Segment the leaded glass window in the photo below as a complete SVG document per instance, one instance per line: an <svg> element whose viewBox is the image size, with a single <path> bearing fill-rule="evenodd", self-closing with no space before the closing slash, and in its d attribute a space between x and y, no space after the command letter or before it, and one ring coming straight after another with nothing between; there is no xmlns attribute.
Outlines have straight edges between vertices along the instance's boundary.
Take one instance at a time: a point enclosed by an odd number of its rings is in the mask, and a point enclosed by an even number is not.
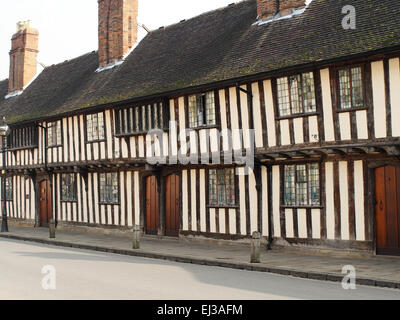
<svg viewBox="0 0 400 320"><path fill-rule="evenodd" d="M197 95L193 95L188 97L189 103L189 111L188 109L189 117L189 124L190 128L196 128L206 126L211 126L216 125L215 97L214 92L206 92L208 93Z"/></svg>
<svg viewBox="0 0 400 320"><path fill-rule="evenodd" d="M360 108L364 107L364 96L362 70L361 66L354 68L350 68L339 70L338 77L339 75L339 85L340 105L341 109Z"/></svg>
<svg viewBox="0 0 400 320"><path fill-rule="evenodd" d="M309 168L309 177L308 182L309 180L308 188L309 200L308 200L310 205L319 205L320 203L320 182L319 169L319 165L317 164L311 164Z"/></svg>
<svg viewBox="0 0 400 320"><path fill-rule="evenodd" d="M312 163L314 164L294 165L289 165L285 166L284 179L284 204L287 206L320 206L320 184L319 163Z"/></svg>
<svg viewBox="0 0 400 320"><path fill-rule="evenodd" d="M299 205L306 205L308 204L307 193L307 172L306 165L298 165L296 168L296 204Z"/></svg>
<svg viewBox="0 0 400 320"><path fill-rule="evenodd" d="M63 201L70 202L77 201L76 177L75 174L62 174L61 181L61 200Z"/></svg>
<svg viewBox="0 0 400 320"><path fill-rule="evenodd" d="M90 142L102 140L106 139L105 138L104 121L104 117L103 113L96 113L98 114L93 114L87 115L87 141Z"/></svg>
<svg viewBox="0 0 400 320"><path fill-rule="evenodd" d="M48 138L48 146L50 147L59 146L62 144L61 125L61 121L55 121L57 122L52 122L48 124L48 130L47 128Z"/></svg>
<svg viewBox="0 0 400 320"><path fill-rule="evenodd" d="M236 204L235 185L235 171L232 167L228 169L215 169L209 170L209 206L233 206Z"/></svg>
<svg viewBox="0 0 400 320"><path fill-rule="evenodd" d="M296 191L295 184L295 166L286 166L285 169L285 205L292 205L296 203L296 194L295 189Z"/></svg>
<svg viewBox="0 0 400 320"><path fill-rule="evenodd" d="M100 194L100 203L105 204L115 204L119 203L119 184L118 173L102 173L98 176L100 176L100 186L99 190Z"/></svg>
<svg viewBox="0 0 400 320"><path fill-rule="evenodd" d="M6 177L6 184L5 189L6 197L6 201L12 201L13 199L13 178L11 177Z"/></svg>
<svg viewBox="0 0 400 320"><path fill-rule="evenodd" d="M299 114L316 112L315 86L314 81L314 77L312 71L307 73L300 74L279 78L277 80L277 92L278 98L279 116L282 117Z"/></svg>

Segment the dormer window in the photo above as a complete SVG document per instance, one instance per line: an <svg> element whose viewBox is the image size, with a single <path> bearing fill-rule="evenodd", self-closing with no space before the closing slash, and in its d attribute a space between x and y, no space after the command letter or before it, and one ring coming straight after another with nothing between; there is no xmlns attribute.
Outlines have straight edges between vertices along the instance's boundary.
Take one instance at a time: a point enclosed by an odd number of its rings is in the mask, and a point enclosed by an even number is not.
<svg viewBox="0 0 400 320"><path fill-rule="evenodd" d="M189 111L188 109L189 127L192 128L196 128L210 126L216 126L216 118L215 101L214 92L208 92L203 94L189 96Z"/></svg>
<svg viewBox="0 0 400 320"><path fill-rule="evenodd" d="M279 113L280 117L312 113L316 112L315 86L313 72L307 72L309 73L298 74L287 77L277 78L277 93Z"/></svg>

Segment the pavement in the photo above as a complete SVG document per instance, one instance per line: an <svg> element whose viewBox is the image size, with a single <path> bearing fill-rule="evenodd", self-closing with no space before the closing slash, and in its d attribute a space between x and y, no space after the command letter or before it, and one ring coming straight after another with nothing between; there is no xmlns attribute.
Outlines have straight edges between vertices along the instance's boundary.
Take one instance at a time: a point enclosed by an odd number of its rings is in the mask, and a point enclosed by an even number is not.
<svg viewBox="0 0 400 320"><path fill-rule="evenodd" d="M0 280L0 300L144 300L155 301L153 306L157 308L157 300L226 300L232 305L232 301L253 300L400 300L400 290L395 289L358 286L353 290L343 290L341 283L296 278L273 274L167 261L70 248L64 248L47 245L0 238L0 263L1 267ZM253 311L245 306L243 315L251 315ZM145 314L159 309L152 307L148 309L144 307ZM194 307L189 318L197 319ZM165 302L159 302L158 307L163 307ZM197 312L202 312L202 308Z"/></svg>
<svg viewBox="0 0 400 320"><path fill-rule="evenodd" d="M361 285L400 289L400 257L344 255L340 253L317 253L302 249L291 250L277 249L270 251L262 250L261 263L257 264L250 264L250 246L242 244L213 243L209 242L189 240L184 238L179 239L146 237L141 238L141 250L132 250L132 241L128 235L110 234L98 234L90 232L63 230L57 230L57 239L49 239L49 229L17 226L10 226L10 232L0 234L1 238L32 242L68 248L82 249L137 257L166 260L176 262L219 267L269 273L302 278L325 281L342 282L344 276L342 272L344 266L354 266L356 272L357 284Z"/></svg>

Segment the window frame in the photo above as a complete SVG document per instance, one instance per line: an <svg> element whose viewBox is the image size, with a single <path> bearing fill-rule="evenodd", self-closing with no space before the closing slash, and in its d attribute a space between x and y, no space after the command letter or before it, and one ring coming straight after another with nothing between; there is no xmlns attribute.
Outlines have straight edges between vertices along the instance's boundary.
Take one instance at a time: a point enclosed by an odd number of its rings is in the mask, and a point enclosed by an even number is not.
<svg viewBox="0 0 400 320"><path fill-rule="evenodd" d="M105 116L105 112L103 111L99 112L96 112L87 114L86 113L84 118L85 122L85 142L88 144L103 142L107 141L106 140L107 134L106 121ZM102 138L97 139L89 140L88 133L88 116L95 115L99 116L97 115L102 114L103 116L104 135L104 137ZM97 120L98 124L100 123Z"/></svg>
<svg viewBox="0 0 400 320"><path fill-rule="evenodd" d="M47 148L55 148L62 147L63 145L63 121L61 120L57 120L55 121L51 121L47 123ZM59 126L60 132L60 143L52 144L50 144L49 134L49 130L53 128L53 127L50 126L56 123L60 123L60 128ZM56 131L57 131L57 127L58 128L56 125ZM56 137L57 136L57 132L56 133Z"/></svg>
<svg viewBox="0 0 400 320"><path fill-rule="evenodd" d="M367 101L367 93L366 72L366 68L365 64L351 64L353 65L348 65L335 68L334 70L336 85L336 100L337 98L336 111L338 113L349 112L363 110L367 110L368 108L366 101ZM353 107L353 103L352 86L351 69L361 68L361 75L362 79L361 80L363 93L362 97L363 97L363 107ZM350 80L351 103L351 108L342 108L342 101L340 89L340 81L339 72L342 70L350 70L350 77L349 82Z"/></svg>
<svg viewBox="0 0 400 320"><path fill-rule="evenodd" d="M60 187L60 202L65 203L74 203L78 202L78 197L77 178L77 174L73 173L63 173L61 174ZM69 199L67 200L63 199L63 176L66 175L72 175L74 178L74 184L75 196L75 200L71 200Z"/></svg>
<svg viewBox="0 0 400 320"><path fill-rule="evenodd" d="M121 201L120 177L120 172L99 172L98 175L98 203L101 205L120 205ZM106 175L106 182L107 180L107 175L109 175L110 173L111 175L116 174L117 176L117 182L118 198L116 202L112 202L102 201L101 196L101 175Z"/></svg>
<svg viewBox="0 0 400 320"><path fill-rule="evenodd" d="M129 107L114 108L114 137L125 137L146 135L151 130L161 130L165 132L169 129L169 122L170 118L169 109L169 104L164 100L158 100L150 102L136 105ZM126 122L121 120L119 112L123 114L126 109L127 111L128 119L130 119L130 110L132 110L132 117L133 123L130 123L130 120ZM152 116L154 113L154 108L156 104L158 105L157 112L157 120L155 121L154 117L149 118L149 105L150 107L150 111ZM125 123L129 125L133 131L131 132L126 131L122 132L122 127ZM156 122L158 122L158 128L154 128ZM160 116L160 109L162 112L162 119ZM150 120L152 129L149 128ZM160 126L160 120L162 120L162 124ZM136 121L139 117L140 121ZM145 111L143 115L143 110ZM135 129L139 129L138 131Z"/></svg>
<svg viewBox="0 0 400 320"><path fill-rule="evenodd" d="M238 178L236 174L236 168L234 167L219 167L215 168L210 168L206 169L206 188L207 196L206 194L207 203L206 207L210 209L226 208L227 209L238 209L239 207L238 198L239 194L238 185ZM210 204L210 171L212 170L216 170L217 174L216 179L218 180L218 171L225 170L229 170L229 169L233 170L234 177L232 178L234 179L233 183L235 199L235 203L234 205L230 205ZM216 182L216 196L218 200L218 182L217 180ZM225 190L226 188L226 182L225 184Z"/></svg>
<svg viewBox="0 0 400 320"><path fill-rule="evenodd" d="M306 117L320 115L319 98L319 80L317 72L314 70L305 70L303 71L275 77L272 82L273 84L273 92L275 108L275 116L276 120L281 120ZM290 82L290 77L296 76L301 75L302 97L302 106L303 112L297 113L292 113L292 102ZM309 74L310 72L313 76L314 90L315 110L309 112L305 112L304 103L303 77L304 74ZM281 115L281 110L279 102L279 95L278 80L284 78L287 80L288 90L289 108L290 114L286 115Z"/></svg>
<svg viewBox="0 0 400 320"><path fill-rule="evenodd" d="M209 90L209 91L193 94L185 96L186 122L188 130L198 130L215 128L219 128L220 124L219 115L219 109L218 92L214 90ZM214 124L207 124L207 94L213 93L214 109ZM195 96L196 102L196 109L197 111L196 116L197 126L191 126L190 113L190 98ZM197 100L200 96L204 97L203 116L203 122L204 124L199 126L198 123L199 115L197 105Z"/></svg>
<svg viewBox="0 0 400 320"><path fill-rule="evenodd" d="M6 202L13 202L14 183L13 176L6 176L6 196L5 198ZM10 192L11 198L9 198L9 197L7 185L7 180L11 181L10 182L8 185L11 190L11 194Z"/></svg>
<svg viewBox="0 0 400 320"><path fill-rule="evenodd" d="M6 139L7 151L26 150L38 148L39 144L39 127L35 124L31 124L33 125L12 128L10 134Z"/></svg>
<svg viewBox="0 0 400 320"><path fill-rule="evenodd" d="M306 162L298 162L286 164L280 166L281 174L281 208L296 209L323 209L324 205L322 196L323 188L322 166L325 165L321 162ZM306 165L306 175L307 205L297 204L297 176L297 167L302 165ZM317 164L318 166L318 170L319 180L318 178L319 186L319 204L310 204L309 198L310 196L309 192L310 184L310 166ZM286 198L285 200L286 190L286 181L285 177L286 173L286 167L290 166L295 166L294 173L294 188L295 204L286 204Z"/></svg>

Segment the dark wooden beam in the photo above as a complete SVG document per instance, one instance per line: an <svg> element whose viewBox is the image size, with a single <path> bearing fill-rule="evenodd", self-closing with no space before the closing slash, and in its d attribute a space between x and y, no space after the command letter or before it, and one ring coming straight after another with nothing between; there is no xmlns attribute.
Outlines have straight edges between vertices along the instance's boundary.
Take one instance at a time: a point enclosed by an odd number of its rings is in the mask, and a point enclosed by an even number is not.
<svg viewBox="0 0 400 320"><path fill-rule="evenodd" d="M293 158L287 153L279 152L277 155L277 157L281 158L285 158L289 159Z"/></svg>
<svg viewBox="0 0 400 320"><path fill-rule="evenodd" d="M333 154L346 155L347 155L347 153L346 149L342 148L332 148L331 150Z"/></svg>
<svg viewBox="0 0 400 320"><path fill-rule="evenodd" d="M383 148L388 155L396 156L400 156L400 148L396 146L387 146L383 147Z"/></svg>
<svg viewBox="0 0 400 320"><path fill-rule="evenodd" d="M368 153L362 148L358 148L358 147L356 148L348 148L347 151L349 154L364 154Z"/></svg>

